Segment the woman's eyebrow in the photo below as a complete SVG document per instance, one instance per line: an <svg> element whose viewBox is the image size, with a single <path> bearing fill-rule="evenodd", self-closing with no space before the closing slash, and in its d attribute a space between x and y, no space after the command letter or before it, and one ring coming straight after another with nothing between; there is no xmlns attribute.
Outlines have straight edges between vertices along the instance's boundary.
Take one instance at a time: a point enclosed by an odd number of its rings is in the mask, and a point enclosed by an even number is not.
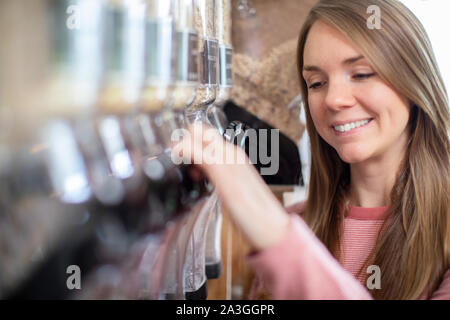
<svg viewBox="0 0 450 320"><path fill-rule="evenodd" d="M315 66L310 66L306 65L303 67L303 71L316 71L320 72L322 71L319 67Z"/></svg>
<svg viewBox="0 0 450 320"><path fill-rule="evenodd" d="M364 59L364 56L360 55L355 57L349 58L344 60L343 63L345 65L352 64L356 62L361 59Z"/></svg>
<svg viewBox="0 0 450 320"><path fill-rule="evenodd" d="M354 63L362 59L364 59L364 56L360 55L358 56L345 59L342 63L344 65L349 65ZM320 72L322 71L319 67L311 65L306 65L303 67L303 71L316 71Z"/></svg>

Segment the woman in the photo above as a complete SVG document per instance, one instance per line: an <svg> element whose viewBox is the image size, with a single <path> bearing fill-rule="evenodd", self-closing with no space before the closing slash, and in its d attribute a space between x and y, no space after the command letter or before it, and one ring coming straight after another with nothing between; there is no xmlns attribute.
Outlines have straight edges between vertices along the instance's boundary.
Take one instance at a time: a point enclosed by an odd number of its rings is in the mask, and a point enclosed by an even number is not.
<svg viewBox="0 0 450 320"><path fill-rule="evenodd" d="M251 165L213 163L204 161L200 165L215 185L232 218L257 251L248 259L275 299L450 299L450 231L449 210L450 170L449 115L448 98L427 35L416 17L397 0L322 0L312 9L300 34L298 48L298 69L305 106L312 155L309 193L306 202L287 209L298 214L287 214ZM195 150L218 149L223 139L217 136L212 139L196 132L198 125L191 127L191 147L184 146L183 153L185 157L205 159ZM377 5L381 14L381 29L368 29L368 7ZM227 143L225 151L235 147Z"/></svg>

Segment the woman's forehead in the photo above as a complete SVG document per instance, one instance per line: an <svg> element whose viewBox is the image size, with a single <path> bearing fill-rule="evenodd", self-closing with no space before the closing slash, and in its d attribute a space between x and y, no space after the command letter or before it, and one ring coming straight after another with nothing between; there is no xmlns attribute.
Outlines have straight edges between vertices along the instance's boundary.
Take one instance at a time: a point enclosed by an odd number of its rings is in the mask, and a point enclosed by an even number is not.
<svg viewBox="0 0 450 320"><path fill-rule="evenodd" d="M304 65L315 64L332 60L344 61L344 60L361 55L360 51L352 45L345 35L338 30L319 20L312 25L307 37L303 54Z"/></svg>

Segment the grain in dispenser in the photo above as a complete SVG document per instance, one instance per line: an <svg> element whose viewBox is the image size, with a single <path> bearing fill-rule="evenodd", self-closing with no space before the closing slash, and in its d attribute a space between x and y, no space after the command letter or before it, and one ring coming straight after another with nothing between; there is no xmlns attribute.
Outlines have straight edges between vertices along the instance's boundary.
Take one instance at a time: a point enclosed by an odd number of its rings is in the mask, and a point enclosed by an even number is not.
<svg viewBox="0 0 450 320"><path fill-rule="evenodd" d="M156 112L160 111L170 103L172 96L175 79L175 68L176 64L175 57L176 39L174 19L174 0L146 0L147 9L146 13L145 66L145 76L144 89L141 96L141 107L144 112Z"/></svg>
<svg viewBox="0 0 450 320"><path fill-rule="evenodd" d="M216 28L216 9L215 0L195 0L195 9L194 14L195 22L195 26L199 35L198 42L198 49L200 58L199 63L199 70L200 84L197 90L196 97L191 107L186 110L186 114L190 121L194 121L204 117L201 112L204 112L208 106L214 102L216 98L216 91L218 84L218 62L219 52Z"/></svg>
<svg viewBox="0 0 450 320"><path fill-rule="evenodd" d="M146 16L146 4L145 0L108 0L105 7L105 38L104 45L105 71L102 92L99 104L102 111L108 113L126 113L136 108L145 79L145 38Z"/></svg>
<svg viewBox="0 0 450 320"><path fill-rule="evenodd" d="M199 60L198 51L198 44L199 38L197 30L195 27L194 10L194 0L175 0L175 22L176 30L177 52L176 75L176 85L174 91L172 110L178 113L183 112L185 108L190 106L194 101L199 81L198 64Z"/></svg>

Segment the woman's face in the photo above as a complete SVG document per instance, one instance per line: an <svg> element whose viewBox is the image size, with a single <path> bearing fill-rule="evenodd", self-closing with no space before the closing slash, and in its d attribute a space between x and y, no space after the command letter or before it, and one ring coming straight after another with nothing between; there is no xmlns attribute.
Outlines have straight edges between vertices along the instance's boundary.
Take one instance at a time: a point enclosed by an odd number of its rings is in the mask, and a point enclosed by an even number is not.
<svg viewBox="0 0 450 320"><path fill-rule="evenodd" d="M388 153L397 157L401 155L408 138L407 125L409 117L410 107L408 100L397 93L377 75L369 62L361 54L339 31L318 20L310 29L304 49L304 61L303 76L308 87L308 100L311 116L316 129L322 138L336 150L342 160L350 164L373 160L381 159Z"/></svg>

